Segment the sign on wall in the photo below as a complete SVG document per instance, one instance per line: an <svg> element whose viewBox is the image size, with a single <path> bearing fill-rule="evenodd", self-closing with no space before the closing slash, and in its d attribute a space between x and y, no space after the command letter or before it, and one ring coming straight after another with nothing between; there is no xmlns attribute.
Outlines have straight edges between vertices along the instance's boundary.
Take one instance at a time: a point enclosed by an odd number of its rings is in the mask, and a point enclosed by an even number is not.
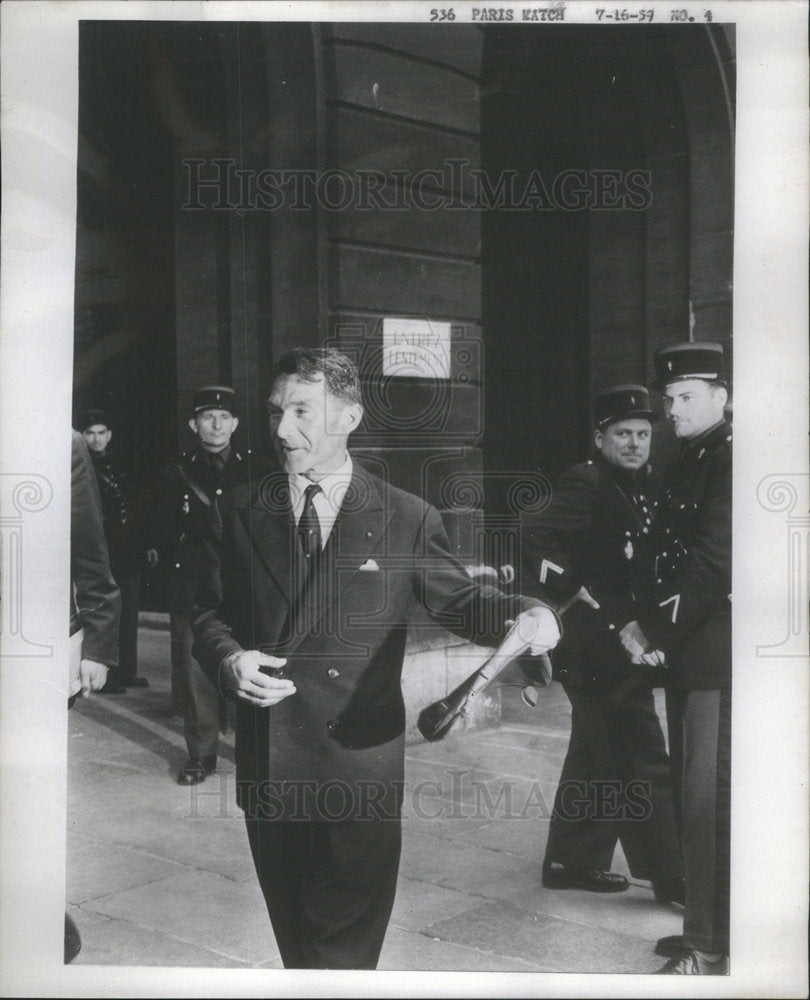
<svg viewBox="0 0 810 1000"><path fill-rule="evenodd" d="M383 375L411 378L446 379L451 378L450 348L451 342L451 323L422 319L385 317L383 321Z"/></svg>

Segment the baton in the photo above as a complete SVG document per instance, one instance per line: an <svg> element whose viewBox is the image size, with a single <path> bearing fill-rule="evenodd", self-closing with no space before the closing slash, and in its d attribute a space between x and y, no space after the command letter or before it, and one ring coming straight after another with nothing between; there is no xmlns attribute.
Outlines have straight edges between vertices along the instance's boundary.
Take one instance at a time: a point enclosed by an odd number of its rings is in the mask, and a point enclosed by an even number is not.
<svg viewBox="0 0 810 1000"><path fill-rule="evenodd" d="M443 739L450 730L457 719L464 713L469 702L480 694L488 685L509 663L527 650L530 644L521 637L519 627L514 624L498 648L486 661L452 692L445 697L427 707L420 713L417 723L417 727L424 738L431 742Z"/></svg>

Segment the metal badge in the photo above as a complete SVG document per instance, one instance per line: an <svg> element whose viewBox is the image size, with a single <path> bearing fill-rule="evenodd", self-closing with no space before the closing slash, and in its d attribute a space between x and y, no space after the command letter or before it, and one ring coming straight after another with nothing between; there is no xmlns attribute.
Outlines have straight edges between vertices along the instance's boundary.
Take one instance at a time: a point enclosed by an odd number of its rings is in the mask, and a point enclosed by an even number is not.
<svg viewBox="0 0 810 1000"><path fill-rule="evenodd" d="M629 538L624 548L624 554L628 560L632 560L634 555L634 551L632 542Z"/></svg>

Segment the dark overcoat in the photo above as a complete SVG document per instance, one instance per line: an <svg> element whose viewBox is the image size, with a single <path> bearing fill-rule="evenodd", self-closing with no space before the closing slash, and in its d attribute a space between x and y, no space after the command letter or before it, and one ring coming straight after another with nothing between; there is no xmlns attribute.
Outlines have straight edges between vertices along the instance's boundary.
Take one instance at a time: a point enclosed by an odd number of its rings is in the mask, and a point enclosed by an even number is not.
<svg viewBox="0 0 810 1000"><path fill-rule="evenodd" d="M642 630L655 647L665 651L673 684L682 689L724 688L731 685L732 446L731 426L724 422L699 442L685 444L680 455L665 472L663 491L654 523L655 567L655 598L639 620Z"/></svg>
<svg viewBox="0 0 810 1000"><path fill-rule="evenodd" d="M564 614L565 635L552 656L557 678L570 684L612 684L627 674L631 665L618 637L622 627L637 616L637 602L650 588L649 534L653 511L647 474L634 474L613 466L597 454L592 460L577 465L561 475L555 483L548 506L542 511L524 517L521 526L521 590L558 606L564 604L583 586L601 607L596 610L578 600Z"/></svg>

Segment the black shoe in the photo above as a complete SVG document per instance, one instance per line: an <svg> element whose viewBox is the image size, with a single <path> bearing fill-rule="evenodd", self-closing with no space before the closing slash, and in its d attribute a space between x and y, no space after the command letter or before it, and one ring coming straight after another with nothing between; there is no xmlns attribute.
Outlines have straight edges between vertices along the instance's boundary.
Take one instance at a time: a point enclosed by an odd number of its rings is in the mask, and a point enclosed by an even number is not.
<svg viewBox="0 0 810 1000"><path fill-rule="evenodd" d="M126 686L117 679L108 675L108 678L103 687L97 690L97 694L113 695L126 694Z"/></svg>
<svg viewBox="0 0 810 1000"><path fill-rule="evenodd" d="M627 890L629 886L627 879L618 874L597 869L583 868L577 868L563 865L555 867L544 868L542 876L542 883L544 887L552 889L560 889L577 888L599 893L615 893Z"/></svg>
<svg viewBox="0 0 810 1000"><path fill-rule="evenodd" d="M215 772L216 768L216 756L208 756L206 757L190 757L179 773L177 781L179 785L194 785L204 781L206 776Z"/></svg>
<svg viewBox="0 0 810 1000"><path fill-rule="evenodd" d="M64 963L69 964L79 954L82 944L80 935L75 923L69 915L65 912L64 943Z"/></svg>
<svg viewBox="0 0 810 1000"><path fill-rule="evenodd" d="M662 881L653 881L652 886L656 901L662 904L676 903L681 906L685 906L685 882L683 877L678 877Z"/></svg>
<svg viewBox="0 0 810 1000"><path fill-rule="evenodd" d="M146 678L138 677L137 676L125 681L125 686L129 688L145 688L149 687L149 682Z"/></svg>
<svg viewBox="0 0 810 1000"><path fill-rule="evenodd" d="M658 939L654 950L655 954L668 958L678 957L684 952L683 935L669 935Z"/></svg>
<svg viewBox="0 0 810 1000"><path fill-rule="evenodd" d="M673 975L728 975L729 971L728 957L724 955L714 961L708 960L701 952L694 950L688 950L669 960L661 969L657 970L656 974Z"/></svg>

